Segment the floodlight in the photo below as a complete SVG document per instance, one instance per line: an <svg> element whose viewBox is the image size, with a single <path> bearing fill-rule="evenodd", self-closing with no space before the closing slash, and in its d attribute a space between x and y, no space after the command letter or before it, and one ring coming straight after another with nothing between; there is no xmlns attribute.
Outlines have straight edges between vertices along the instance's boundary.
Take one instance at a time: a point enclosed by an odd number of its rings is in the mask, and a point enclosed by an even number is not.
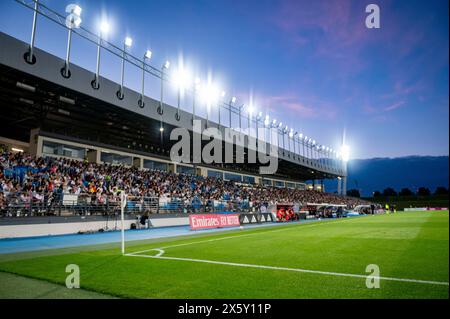
<svg viewBox="0 0 450 319"><path fill-rule="evenodd" d="M131 47L133 41L132 38L128 37L125 38L125 43L124 43L126 47Z"/></svg>
<svg viewBox="0 0 450 319"><path fill-rule="evenodd" d="M166 61L163 66L163 69L169 69L170 65L170 62L168 61Z"/></svg>
<svg viewBox="0 0 450 319"><path fill-rule="evenodd" d="M145 58L150 59L151 59L152 53L152 51L151 50L147 50L145 54Z"/></svg>
<svg viewBox="0 0 450 319"><path fill-rule="evenodd" d="M236 97L233 96L231 100L231 103L235 103L236 101Z"/></svg>
<svg viewBox="0 0 450 319"><path fill-rule="evenodd" d="M189 86L190 80L190 76L188 71L181 67L180 67L174 75L174 81L178 88L182 90Z"/></svg>
<svg viewBox="0 0 450 319"><path fill-rule="evenodd" d="M349 148L346 144L342 145L341 150L342 159L345 163L346 162L349 160Z"/></svg>
<svg viewBox="0 0 450 319"><path fill-rule="evenodd" d="M109 24L105 21L102 21L100 25L100 30L101 34L105 35L109 32L110 28Z"/></svg>
<svg viewBox="0 0 450 319"><path fill-rule="evenodd" d="M303 134L301 133L300 132L299 138L303 138Z"/></svg>
<svg viewBox="0 0 450 319"><path fill-rule="evenodd" d="M75 15L80 16L82 11L82 8L81 7L77 5L73 5L73 7L72 11Z"/></svg>
<svg viewBox="0 0 450 319"><path fill-rule="evenodd" d="M248 112L251 116L252 115L254 111L254 107L250 105L248 108Z"/></svg>

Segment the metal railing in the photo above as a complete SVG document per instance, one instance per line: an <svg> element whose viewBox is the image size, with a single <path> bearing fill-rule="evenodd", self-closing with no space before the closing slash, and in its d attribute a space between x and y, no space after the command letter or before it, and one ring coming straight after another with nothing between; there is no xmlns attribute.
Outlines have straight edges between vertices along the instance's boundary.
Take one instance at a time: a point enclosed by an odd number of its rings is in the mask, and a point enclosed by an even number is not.
<svg viewBox="0 0 450 319"><path fill-rule="evenodd" d="M20 192L12 193L5 192L0 199L0 216L5 217L55 216L96 215L120 215L120 200L119 196L98 196L94 194L47 193L41 194L31 192L27 193ZM125 210L125 214L145 215L159 212L159 201L157 197L135 196L129 196Z"/></svg>

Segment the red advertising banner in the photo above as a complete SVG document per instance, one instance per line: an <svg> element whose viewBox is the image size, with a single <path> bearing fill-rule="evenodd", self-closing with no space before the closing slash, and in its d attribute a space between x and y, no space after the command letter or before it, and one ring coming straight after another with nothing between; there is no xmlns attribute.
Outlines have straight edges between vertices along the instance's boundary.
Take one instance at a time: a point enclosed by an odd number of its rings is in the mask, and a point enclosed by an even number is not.
<svg viewBox="0 0 450 319"><path fill-rule="evenodd" d="M227 227L240 226L239 218L239 214L194 214L189 216L189 220L191 229L192 230L211 228L218 228Z"/></svg>

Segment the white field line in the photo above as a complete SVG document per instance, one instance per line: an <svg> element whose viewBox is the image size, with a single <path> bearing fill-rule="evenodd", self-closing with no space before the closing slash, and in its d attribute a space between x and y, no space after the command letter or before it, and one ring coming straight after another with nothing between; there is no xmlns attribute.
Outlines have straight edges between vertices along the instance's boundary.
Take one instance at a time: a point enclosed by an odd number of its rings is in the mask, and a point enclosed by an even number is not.
<svg viewBox="0 0 450 319"><path fill-rule="evenodd" d="M292 229L297 229L297 227L288 227L287 230L283 224L281 228L258 232L254 233L237 235L211 239L207 240L197 241L186 243L179 244L160 247L157 249L164 249L184 246L196 244L206 243L236 238L252 236L256 235L265 234L271 232L275 232L284 231ZM301 224L297 225L302 227L300 228L312 227L321 225L325 225L352 221L358 219L348 219L344 220L332 221L324 222L320 222L320 221L309 224L304 225ZM149 249L130 253L130 255L140 254L151 251L156 249L151 248L153 249Z"/></svg>
<svg viewBox="0 0 450 319"><path fill-rule="evenodd" d="M250 264L237 263L217 261L198 259L185 258L175 257L170 257L162 256L165 250L157 249L153 249L160 252L154 256L146 255L130 254L126 254L125 256L149 258L170 260L185 261L213 264L225 265L239 267L255 268L264 269L287 271L307 273L324 275L335 276L347 277L362 278L366 279L369 277L367 275L355 274L332 272L312 270L303 269L299 268L293 268L270 266ZM409 279L389 277L375 277L374 275L373 279L377 278L381 280L425 284L440 285L449 286L449 282L429 281L425 280Z"/></svg>

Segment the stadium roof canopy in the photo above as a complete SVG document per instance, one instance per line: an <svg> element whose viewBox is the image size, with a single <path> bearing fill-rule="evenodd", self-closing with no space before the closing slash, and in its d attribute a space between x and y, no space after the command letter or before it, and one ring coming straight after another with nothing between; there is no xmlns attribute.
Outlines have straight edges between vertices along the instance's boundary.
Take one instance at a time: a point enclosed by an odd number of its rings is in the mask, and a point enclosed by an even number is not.
<svg viewBox="0 0 450 319"><path fill-rule="evenodd" d="M177 108L168 105L164 105L164 112L162 116L156 112L159 101L145 97L145 107L139 107L140 93L124 88L124 97L121 101L116 95L118 84L105 78L101 78L101 87L97 91L91 87L93 73L89 71L72 64L70 78L63 77L60 71L65 62L59 58L39 49L35 49L36 64L27 63L24 56L28 49L28 44L0 32L0 105L3 109L0 113L0 136L25 141L29 140L31 129L39 128L42 134L67 140L81 142L139 154L146 154L167 159L173 142L168 138L173 127L184 127L192 131L192 114L181 110L179 122L175 116ZM334 178L345 175L339 168L322 166L299 155L285 150L279 150L279 169L275 176L295 180L304 180ZM255 174L258 168L255 164L218 164L220 168ZM160 132L161 122L165 130Z"/></svg>

